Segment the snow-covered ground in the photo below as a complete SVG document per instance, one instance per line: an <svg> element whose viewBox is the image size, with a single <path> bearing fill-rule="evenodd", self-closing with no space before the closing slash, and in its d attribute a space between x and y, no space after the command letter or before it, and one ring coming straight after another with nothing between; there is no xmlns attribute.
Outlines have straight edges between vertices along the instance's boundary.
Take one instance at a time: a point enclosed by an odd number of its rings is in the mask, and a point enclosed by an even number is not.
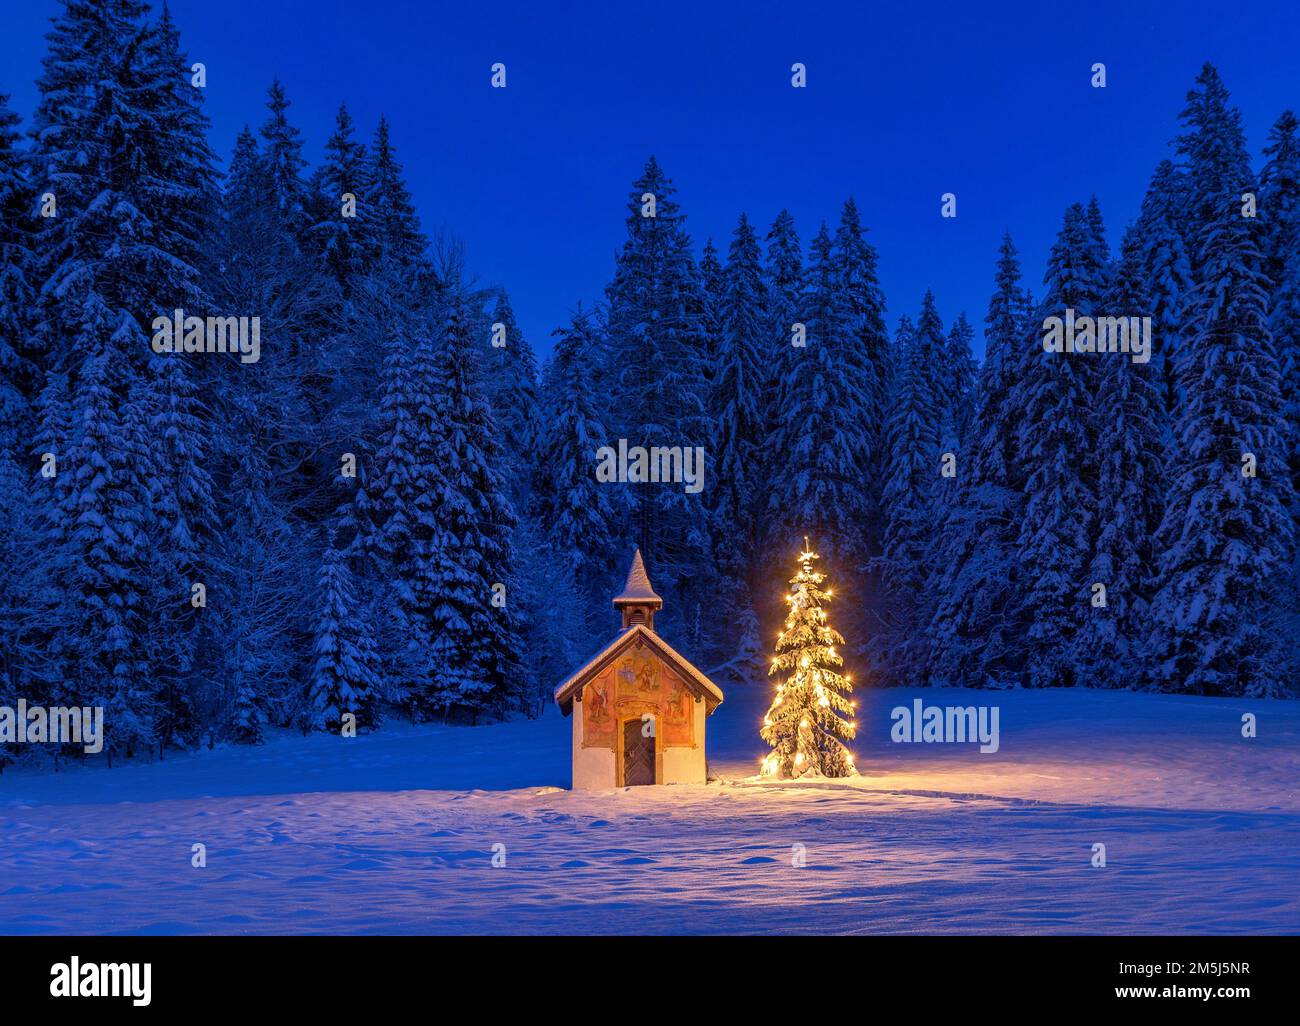
<svg viewBox="0 0 1300 1026"><path fill-rule="evenodd" d="M1016 692L888 691L859 694L858 779L774 784L751 779L764 748L756 733L768 689L733 690L708 725L712 784L579 794L568 791L569 722L553 712L542 720L476 728L394 726L355 740L280 735L265 746L172 756L164 762L39 775L9 771L0 776L0 933L461 933L974 932L1165 933L1300 932L1300 704L1080 691ZM893 744L888 710L917 698L937 705L998 705L1001 750L982 756L974 745ZM1241 737L1242 713L1258 716L1258 738ZM196 843L206 845L207 868L190 866ZM1106 868L1091 865L1096 842L1106 845ZM494 845L504 845L505 866L493 866Z"/></svg>

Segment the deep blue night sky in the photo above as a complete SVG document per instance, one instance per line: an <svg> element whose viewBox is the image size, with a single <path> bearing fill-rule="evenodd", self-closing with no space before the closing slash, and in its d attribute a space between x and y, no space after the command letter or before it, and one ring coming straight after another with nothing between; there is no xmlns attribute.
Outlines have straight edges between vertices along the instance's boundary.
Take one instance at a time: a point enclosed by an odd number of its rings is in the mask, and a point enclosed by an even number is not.
<svg viewBox="0 0 1300 1026"><path fill-rule="evenodd" d="M1083 4L925 4L483 3L171 0L187 51L208 66L207 110L214 123L213 145L224 161L242 123L261 123L265 90L274 75L284 82L314 163L341 101L347 101L364 139L385 112L427 231L443 227L466 241L471 266L484 282L506 285L526 334L540 351L576 301L598 299L623 234L626 196L647 155L653 152L674 180L698 249L710 235L723 252L740 210L766 228L782 205L792 209L805 245L823 217L833 222L846 195L855 195L880 256L891 326L933 286L946 323L962 309L981 325L1000 233L1012 230L1034 289L1065 205L1098 194L1114 245L1173 134L1185 94L1203 61L1216 62L1243 113L1253 155L1281 109L1300 106L1300 4L1114 2ZM28 118L53 0L2 0L0 88ZM940 194L957 193L958 219L940 219ZM507 64L508 89L490 89L490 65ZM1108 88L1090 88L1090 65L1107 63ZM807 64L808 89L790 88L790 65Z"/></svg>

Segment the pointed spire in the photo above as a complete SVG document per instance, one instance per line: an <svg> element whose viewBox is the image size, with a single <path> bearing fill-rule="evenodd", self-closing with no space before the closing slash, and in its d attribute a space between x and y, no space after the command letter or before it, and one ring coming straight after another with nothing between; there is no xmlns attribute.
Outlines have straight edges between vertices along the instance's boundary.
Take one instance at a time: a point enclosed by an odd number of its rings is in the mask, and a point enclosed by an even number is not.
<svg viewBox="0 0 1300 1026"><path fill-rule="evenodd" d="M662 599L654 592L645 569L640 550L637 547L622 593L614 598L613 603L616 608L631 605L640 605L657 609L662 607Z"/></svg>

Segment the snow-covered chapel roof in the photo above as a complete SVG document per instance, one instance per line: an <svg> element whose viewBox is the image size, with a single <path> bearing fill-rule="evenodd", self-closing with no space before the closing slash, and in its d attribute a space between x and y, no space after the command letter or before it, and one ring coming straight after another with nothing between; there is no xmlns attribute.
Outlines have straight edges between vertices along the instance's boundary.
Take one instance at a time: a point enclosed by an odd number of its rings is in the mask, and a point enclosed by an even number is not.
<svg viewBox="0 0 1300 1026"><path fill-rule="evenodd" d="M662 600L653 589L646 572L639 548L637 548L622 592L612 600L616 609L626 604L651 605L655 608L662 608Z"/></svg>
<svg viewBox="0 0 1300 1026"><path fill-rule="evenodd" d="M554 697L566 716L570 712L574 696L589 681L603 670L639 638L643 640L681 674L691 688L708 702L708 713L723 701L723 694L720 688L658 635L643 625L637 624L623 631L555 689Z"/></svg>

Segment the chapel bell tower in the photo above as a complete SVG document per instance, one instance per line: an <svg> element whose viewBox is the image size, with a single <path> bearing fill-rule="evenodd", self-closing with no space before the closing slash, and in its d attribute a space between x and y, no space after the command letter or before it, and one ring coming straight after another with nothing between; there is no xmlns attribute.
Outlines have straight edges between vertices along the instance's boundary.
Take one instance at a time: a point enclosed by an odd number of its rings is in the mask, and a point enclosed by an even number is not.
<svg viewBox="0 0 1300 1026"><path fill-rule="evenodd" d="M639 624L650 630L654 629L654 613L664 605L662 599L654 592L647 575L639 548L637 548L623 591L613 599L613 606L622 613L622 626L624 630Z"/></svg>

